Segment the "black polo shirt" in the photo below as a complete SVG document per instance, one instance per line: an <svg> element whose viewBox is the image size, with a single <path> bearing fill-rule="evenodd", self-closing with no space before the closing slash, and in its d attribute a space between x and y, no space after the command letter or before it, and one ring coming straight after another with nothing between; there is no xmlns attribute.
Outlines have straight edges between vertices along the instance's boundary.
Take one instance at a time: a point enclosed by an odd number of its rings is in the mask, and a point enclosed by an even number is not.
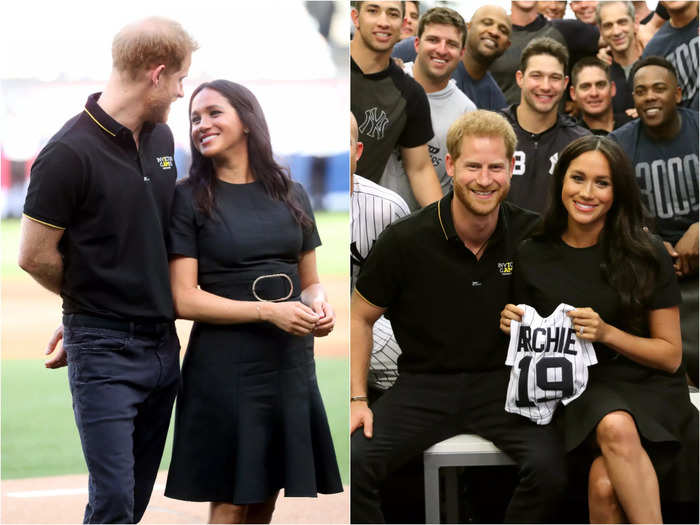
<svg viewBox="0 0 700 525"><path fill-rule="evenodd" d="M131 131L114 120L97 105L98 93L90 96L83 112L69 120L40 152L32 167L24 214L31 219L65 230L58 248L64 259L64 279L61 290L64 313L84 313L114 318L152 320L171 320L174 315L169 279L166 237L177 172L173 160L174 142L169 128L163 124L146 124L141 131L137 150Z"/></svg>
<svg viewBox="0 0 700 525"><path fill-rule="evenodd" d="M480 259L467 249L457 235L451 216L452 191L442 199L389 226L380 236L362 268L356 286L357 292L372 304L386 308L398 343L402 350L398 363L399 372L442 373L485 371L504 367L508 339L499 329L500 312L511 299L511 278L516 247L538 220L538 215L507 202L501 203L497 226Z"/></svg>

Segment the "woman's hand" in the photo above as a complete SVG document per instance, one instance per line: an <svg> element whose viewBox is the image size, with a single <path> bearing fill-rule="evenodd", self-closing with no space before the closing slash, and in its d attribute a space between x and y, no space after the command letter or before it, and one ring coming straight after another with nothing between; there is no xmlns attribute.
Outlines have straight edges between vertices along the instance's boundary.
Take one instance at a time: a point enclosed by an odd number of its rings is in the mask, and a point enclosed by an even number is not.
<svg viewBox="0 0 700 525"><path fill-rule="evenodd" d="M512 319L518 322L522 322L522 315L524 314L524 310L520 308L513 304L507 304L501 312L500 321L500 328L506 335L510 335L510 325Z"/></svg>
<svg viewBox="0 0 700 525"><path fill-rule="evenodd" d="M334 328L335 320L335 314L330 304L323 300L316 300L312 305L313 309L319 318L313 332L314 336L319 337L327 336Z"/></svg>
<svg viewBox="0 0 700 525"><path fill-rule="evenodd" d="M316 326L319 320L319 315L314 312L311 308L298 301L290 301L289 302L265 303L262 307L266 315L262 315L262 319L270 322L286 332L296 335L301 336L310 334Z"/></svg>
<svg viewBox="0 0 700 525"><path fill-rule="evenodd" d="M576 336L581 339L587 340L593 342L603 342L611 327L603 321L599 314L589 307L584 308L577 308L566 313L572 320L573 325L576 331Z"/></svg>

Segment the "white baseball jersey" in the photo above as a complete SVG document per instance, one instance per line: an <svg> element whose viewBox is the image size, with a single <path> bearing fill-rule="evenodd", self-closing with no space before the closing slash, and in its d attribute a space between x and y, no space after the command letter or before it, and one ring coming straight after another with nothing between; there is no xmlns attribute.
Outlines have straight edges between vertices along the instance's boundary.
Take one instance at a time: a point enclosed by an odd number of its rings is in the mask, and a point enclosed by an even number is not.
<svg viewBox="0 0 700 525"><path fill-rule="evenodd" d="M521 304L517 306L525 311L521 322L511 320L509 345L506 364L512 367L505 405L505 411L522 415L541 425L549 424L559 402L567 404L578 397L586 388L588 377L588 366L598 363L592 343L579 338L570 318L565 314L575 308L566 304L560 304L549 317L543 318L529 305Z"/></svg>
<svg viewBox="0 0 700 525"><path fill-rule="evenodd" d="M351 201L351 283L353 290L360 269L379 235L389 224L410 213L408 206L398 194L358 175L353 175L353 191ZM396 341L390 322L382 315L373 326L373 344L368 381L374 386L383 390L392 386L398 376L397 363L401 350Z"/></svg>

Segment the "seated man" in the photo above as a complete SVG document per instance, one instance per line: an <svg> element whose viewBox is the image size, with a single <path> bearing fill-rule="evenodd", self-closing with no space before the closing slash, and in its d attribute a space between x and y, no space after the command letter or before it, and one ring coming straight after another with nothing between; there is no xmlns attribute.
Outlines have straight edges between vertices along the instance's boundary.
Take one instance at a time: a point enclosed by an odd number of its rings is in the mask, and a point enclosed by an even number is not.
<svg viewBox="0 0 700 525"><path fill-rule="evenodd" d="M477 433L493 442L519 464L519 484L506 512L506 521L523 523L552 521L566 486L563 444L554 426L540 426L527 419L504 411L509 371L504 365L508 341L498 328L499 311L511 296L511 273L516 247L537 221L537 215L503 202L510 185L516 136L505 118L494 112L479 110L461 115L448 132L447 171L454 181L454 189L439 201L388 227L377 241L359 275L351 306L351 424L352 440L351 493L351 520L355 523L383 523L378 494L380 485L409 459L440 440L464 432ZM367 391L367 373L372 345L372 324L387 311L402 353L399 359L399 377L394 386L369 409Z"/></svg>

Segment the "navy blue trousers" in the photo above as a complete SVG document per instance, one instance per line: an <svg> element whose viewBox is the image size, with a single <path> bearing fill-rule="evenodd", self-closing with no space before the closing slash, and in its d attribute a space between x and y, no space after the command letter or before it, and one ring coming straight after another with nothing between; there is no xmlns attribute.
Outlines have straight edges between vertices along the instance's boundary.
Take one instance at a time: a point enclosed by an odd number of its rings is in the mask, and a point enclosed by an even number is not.
<svg viewBox="0 0 700 525"><path fill-rule="evenodd" d="M126 331L80 326L68 314L64 319L64 347L67 353L69 381L73 400L73 409L89 474L89 495L84 516L84 523L135 523L140 520L148 504L162 455L175 397L179 384L179 344L173 323L166 324L162 333L144 335L132 329Z"/></svg>

